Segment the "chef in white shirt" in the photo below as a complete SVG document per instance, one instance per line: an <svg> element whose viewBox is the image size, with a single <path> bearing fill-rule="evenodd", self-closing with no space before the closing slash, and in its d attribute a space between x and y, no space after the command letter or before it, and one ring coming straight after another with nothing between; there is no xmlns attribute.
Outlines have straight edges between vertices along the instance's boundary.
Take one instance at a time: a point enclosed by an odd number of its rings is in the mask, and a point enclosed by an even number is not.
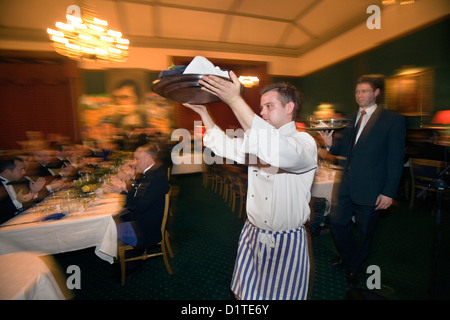
<svg viewBox="0 0 450 320"><path fill-rule="evenodd" d="M294 119L300 107L300 94L295 87L286 83L273 84L263 89L260 102L260 116L256 115L240 95L241 84L234 73L230 71L231 82L215 76L204 76L199 82L205 90L216 95L229 105L236 116L245 132L244 138L230 138L214 123L205 106L184 104L200 115L206 128L204 142L217 156L228 158L240 163L245 163L246 158L251 160L248 167L247 218L241 234L231 288L237 299L294 300L307 298L310 267L306 232L304 224L310 217L309 203L311 195L311 188L317 166L317 146L314 139L307 133L297 131Z"/></svg>

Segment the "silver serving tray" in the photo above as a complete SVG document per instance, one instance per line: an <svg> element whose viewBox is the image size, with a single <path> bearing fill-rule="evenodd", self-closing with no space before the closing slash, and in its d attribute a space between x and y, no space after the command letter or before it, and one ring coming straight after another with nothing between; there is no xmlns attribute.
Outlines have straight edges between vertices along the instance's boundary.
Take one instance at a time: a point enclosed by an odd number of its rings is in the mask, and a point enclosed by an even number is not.
<svg viewBox="0 0 450 320"><path fill-rule="evenodd" d="M337 130L342 129L349 126L350 122L350 120L345 118L333 118L329 119L320 119L308 120L310 126L304 129L308 130L316 131L327 130Z"/></svg>
<svg viewBox="0 0 450 320"><path fill-rule="evenodd" d="M305 130L316 131L336 130L342 129L346 127L348 127L348 125L342 125L340 126L331 126L313 127L306 127Z"/></svg>
<svg viewBox="0 0 450 320"><path fill-rule="evenodd" d="M201 104L205 104L220 101L220 98L201 89L202 87L198 82L205 74L183 74L179 75L169 76L155 80L152 85L152 90L159 95L174 101L182 103ZM232 81L229 78L217 76L228 81Z"/></svg>

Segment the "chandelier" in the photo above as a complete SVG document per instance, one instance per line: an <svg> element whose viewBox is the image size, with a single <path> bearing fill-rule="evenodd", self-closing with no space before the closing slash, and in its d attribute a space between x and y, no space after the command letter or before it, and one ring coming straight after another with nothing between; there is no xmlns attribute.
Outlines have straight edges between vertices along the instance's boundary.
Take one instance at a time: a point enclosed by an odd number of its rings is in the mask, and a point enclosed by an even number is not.
<svg viewBox="0 0 450 320"><path fill-rule="evenodd" d="M84 8L82 16L80 7L76 5L69 5L66 13L67 23L56 22L56 30L47 27L47 32L54 48L56 52L75 60L88 60L106 62L123 62L127 60L128 56L128 52L129 40L122 38L122 33L114 30L108 29L108 22L95 17L92 10Z"/></svg>

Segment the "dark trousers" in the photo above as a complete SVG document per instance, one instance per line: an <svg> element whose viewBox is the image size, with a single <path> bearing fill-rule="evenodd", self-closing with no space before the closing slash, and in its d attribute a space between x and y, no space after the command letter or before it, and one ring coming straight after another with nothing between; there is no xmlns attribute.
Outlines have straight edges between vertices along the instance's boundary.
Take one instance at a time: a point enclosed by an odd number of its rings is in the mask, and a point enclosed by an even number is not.
<svg viewBox="0 0 450 320"><path fill-rule="evenodd" d="M340 193L330 215L330 222L335 243L344 264L349 272L357 273L361 271L362 265L369 255L371 243L379 215L378 211L375 210L375 206L364 206L355 204L351 199L349 194L344 191ZM355 221L354 226L352 218L354 215Z"/></svg>

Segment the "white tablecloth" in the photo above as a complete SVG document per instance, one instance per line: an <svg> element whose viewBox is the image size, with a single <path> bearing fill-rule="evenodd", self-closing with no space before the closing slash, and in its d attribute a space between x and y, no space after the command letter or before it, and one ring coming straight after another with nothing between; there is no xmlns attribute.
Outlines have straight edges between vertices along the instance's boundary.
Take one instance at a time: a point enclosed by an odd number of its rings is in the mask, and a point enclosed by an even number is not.
<svg viewBox="0 0 450 320"><path fill-rule="evenodd" d="M0 255L0 300L63 300L65 297L60 288L54 276L45 263L39 258L37 253L27 252L20 252Z"/></svg>
<svg viewBox="0 0 450 320"><path fill-rule="evenodd" d="M340 181L342 172L333 168L328 167L320 167L315 179L311 189L311 196L318 198L324 198L328 200L328 205L325 215L327 215L330 213L333 196L336 192Z"/></svg>
<svg viewBox="0 0 450 320"><path fill-rule="evenodd" d="M319 198L325 198L330 205L327 210L326 214L328 214L330 209L333 196L333 192L335 185L336 187L336 182L340 181L340 171L336 170L325 167L323 168L319 168L319 170L314 181L311 191L311 196Z"/></svg>
<svg viewBox="0 0 450 320"><path fill-rule="evenodd" d="M111 196L97 199L94 206L88 207L86 211L67 214L63 219L51 221L39 221L47 214L38 207L26 211L6 222L0 226L0 254L4 254L23 251L32 251L41 252L44 254L54 254L94 247L96 255L110 263L114 263L114 258L117 254L117 233L116 226L112 217L122 209L123 203L123 198L116 196Z"/></svg>

